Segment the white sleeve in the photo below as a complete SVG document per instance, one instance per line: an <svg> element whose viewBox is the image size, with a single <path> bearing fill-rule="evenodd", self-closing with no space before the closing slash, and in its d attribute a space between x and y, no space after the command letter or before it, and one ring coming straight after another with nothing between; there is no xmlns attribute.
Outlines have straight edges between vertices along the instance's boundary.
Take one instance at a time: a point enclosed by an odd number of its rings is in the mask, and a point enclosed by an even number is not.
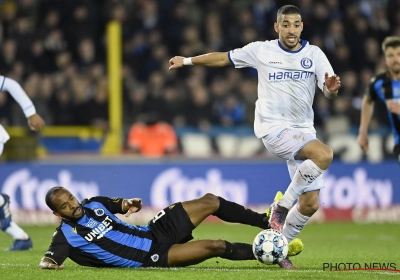
<svg viewBox="0 0 400 280"><path fill-rule="evenodd" d="M12 79L4 77L5 76L0 76L0 92L3 91L8 91L12 96L16 102L18 102L24 113L27 118L35 114L36 112L35 106L22 88L19 83Z"/></svg>
<svg viewBox="0 0 400 280"><path fill-rule="evenodd" d="M235 49L231 51L228 52L228 55L231 62L235 67L236 68L240 68L251 67L256 68L257 66L257 56L259 48L263 42L253 42L248 44L242 48Z"/></svg>
<svg viewBox="0 0 400 280"><path fill-rule="evenodd" d="M327 72L329 76L329 77L333 75L334 71L331 65L326 56L320 48L317 48L315 55L316 66L315 69L316 74L317 78L318 86L322 91L325 84L325 73Z"/></svg>

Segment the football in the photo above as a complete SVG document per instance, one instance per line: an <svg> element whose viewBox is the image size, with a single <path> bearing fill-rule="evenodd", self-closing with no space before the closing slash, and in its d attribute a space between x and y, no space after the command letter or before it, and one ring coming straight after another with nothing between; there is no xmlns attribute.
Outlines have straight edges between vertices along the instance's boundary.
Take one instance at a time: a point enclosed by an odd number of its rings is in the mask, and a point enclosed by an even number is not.
<svg viewBox="0 0 400 280"><path fill-rule="evenodd" d="M280 262L285 259L288 253L288 244L287 240L283 235L283 234L275 230L271 229L267 229L260 232L255 238L253 244L253 251L254 255L261 263L268 264L276 264Z"/></svg>

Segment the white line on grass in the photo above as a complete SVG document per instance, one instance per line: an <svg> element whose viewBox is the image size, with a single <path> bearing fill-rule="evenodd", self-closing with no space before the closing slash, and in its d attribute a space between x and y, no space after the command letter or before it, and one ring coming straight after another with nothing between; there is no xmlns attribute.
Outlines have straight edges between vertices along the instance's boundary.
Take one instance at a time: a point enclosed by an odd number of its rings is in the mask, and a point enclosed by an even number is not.
<svg viewBox="0 0 400 280"><path fill-rule="evenodd" d="M267 269L257 268L251 269L253 268L242 268L244 269L236 268L199 268L191 267L189 268L142 268L140 269L157 270L181 270L202 271L228 271L235 272L256 271L265 272L269 270ZM287 269L289 270L282 270L282 271L290 273L339 273L337 272L330 271L316 270L310 270L312 269L305 270L300 270L302 269L293 270ZM386 274L384 275L390 274L398 276L399 274L395 272L385 271L354 271L348 270L350 271L341 271L341 273L353 273L357 272L367 274ZM270 270L273 271L280 271L278 270Z"/></svg>
<svg viewBox="0 0 400 280"><path fill-rule="evenodd" d="M150 267L148 268L139 268L145 270L178 270L201 271L224 271L235 272L256 271L265 272L269 269L255 268L254 269L248 268L239 269L237 268L203 268L199 267L199 268L194 267L184 268L160 268L156 267L152 268ZM309 269L305 270L298 269L300 270L282 270L282 272L293 273L293 274L300 273L335 273L335 272L319 270L313 270ZM392 275L396 276L400 275L398 273L387 271L345 271L347 272L354 273L356 272L366 274ZM29 267L33 265L27 264L18 264L4 263L0 263L0 266L21 267ZM270 270L273 271L279 271L277 270ZM84 267L87 268L91 267Z"/></svg>
<svg viewBox="0 0 400 280"><path fill-rule="evenodd" d="M16 264L4 263L0 263L0 266L9 266L14 267L18 266L16 267L24 266L28 267L32 265L28 264Z"/></svg>

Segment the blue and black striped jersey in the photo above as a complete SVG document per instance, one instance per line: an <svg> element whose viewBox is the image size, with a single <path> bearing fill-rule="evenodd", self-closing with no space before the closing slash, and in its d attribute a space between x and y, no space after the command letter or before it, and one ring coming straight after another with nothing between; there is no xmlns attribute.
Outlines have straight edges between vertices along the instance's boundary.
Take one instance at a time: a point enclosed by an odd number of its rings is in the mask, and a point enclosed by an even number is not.
<svg viewBox="0 0 400 280"><path fill-rule="evenodd" d="M400 103L400 81L396 80L392 80L387 73L383 73L374 77L371 82L367 91L367 95L371 100L375 101L379 98L381 100L385 103L389 100L393 100ZM392 128L392 132L394 136L394 141L396 145L400 144L400 116L396 114L392 113L388 110L388 114L390 123Z"/></svg>
<svg viewBox="0 0 400 280"><path fill-rule="evenodd" d="M60 266L67 257L79 264L84 266L105 267L140 267L151 250L155 245L153 241L154 237L148 226L136 226L128 224L118 219L114 214L118 213L122 213L122 203L123 199L118 198L96 197L81 202L85 213L81 219L75 222L63 219L60 225L53 236L52 242L48 250L45 254L45 257L50 258Z"/></svg>

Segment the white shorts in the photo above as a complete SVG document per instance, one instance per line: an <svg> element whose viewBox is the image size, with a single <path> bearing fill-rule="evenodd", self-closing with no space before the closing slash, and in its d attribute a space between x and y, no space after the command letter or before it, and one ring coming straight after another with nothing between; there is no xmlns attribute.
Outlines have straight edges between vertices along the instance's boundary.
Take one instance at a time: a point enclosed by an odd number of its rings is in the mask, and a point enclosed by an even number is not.
<svg viewBox="0 0 400 280"><path fill-rule="evenodd" d="M281 158L286 160L290 177L292 179L298 167L304 160L295 160L295 157L300 150L309 143L313 141L317 140L316 134L305 133L299 130L293 128L287 127L280 127L261 139L268 151L277 156ZM304 191L307 192L318 190L324 187L323 176L322 173L318 178L314 180L312 184Z"/></svg>
<svg viewBox="0 0 400 280"><path fill-rule="evenodd" d="M2 125L0 125L0 143L6 143L10 138L9 134L6 131Z"/></svg>

